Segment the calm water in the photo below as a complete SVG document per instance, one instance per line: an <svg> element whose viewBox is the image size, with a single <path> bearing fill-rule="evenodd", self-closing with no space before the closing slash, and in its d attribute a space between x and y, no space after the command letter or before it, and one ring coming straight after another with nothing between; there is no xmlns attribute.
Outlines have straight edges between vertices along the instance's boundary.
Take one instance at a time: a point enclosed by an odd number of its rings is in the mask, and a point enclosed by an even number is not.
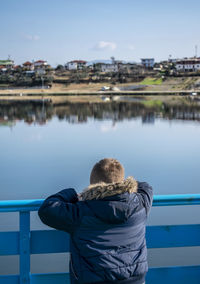
<svg viewBox="0 0 200 284"><path fill-rule="evenodd" d="M104 157L113 157L119 159L125 168L126 176L133 175L138 181L147 181L153 186L155 194L200 193L199 177L200 161L200 106L186 107L162 105L158 107L146 108L138 102L124 102L101 103L91 104L87 103L69 104L57 107L28 104L0 106L0 200L43 198L57 191L67 187L73 187L79 192L88 185L90 171L95 162ZM199 206L194 207L153 208L149 221L150 224L167 224L198 223L200 210ZM168 249L167 257L159 258L159 264L164 265L169 263L180 264L180 258L183 264L189 264L182 256L187 253L190 263L196 264L200 262L199 258L200 250L178 249L173 261ZM32 271L36 272L57 270L66 271L65 255L56 256L56 267L54 257L48 257L49 264L47 270L42 269L35 255L32 259ZM17 214L0 214L0 230L16 230L18 226ZM10 272L14 273L18 270L16 257L6 258L0 258L0 273L7 273L7 265L11 262ZM36 214L32 213L32 229L44 228ZM154 250L149 252L150 265L158 264L158 252ZM40 256L40 261L44 261L45 256Z"/></svg>

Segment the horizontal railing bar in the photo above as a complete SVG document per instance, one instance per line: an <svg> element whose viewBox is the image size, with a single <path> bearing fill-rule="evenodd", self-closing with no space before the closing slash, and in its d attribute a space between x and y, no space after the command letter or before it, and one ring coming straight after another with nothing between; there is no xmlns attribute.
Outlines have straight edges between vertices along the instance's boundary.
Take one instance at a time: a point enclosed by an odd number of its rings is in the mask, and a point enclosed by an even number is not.
<svg viewBox="0 0 200 284"><path fill-rule="evenodd" d="M41 205L44 200L45 199L34 199L30 200L6 200L0 201L0 212L10 212L27 211L37 211Z"/></svg>
<svg viewBox="0 0 200 284"><path fill-rule="evenodd" d="M19 232L0 232L0 255L18 255L19 253Z"/></svg>
<svg viewBox="0 0 200 284"><path fill-rule="evenodd" d="M177 283L186 284L190 283L195 284L199 284L200 274L200 266L176 266L172 267L163 267L149 268L146 279L145 283L147 284L158 283L166 284L173 283Z"/></svg>
<svg viewBox="0 0 200 284"><path fill-rule="evenodd" d="M30 279L31 277L31 284L41 284L45 283L52 284L70 284L70 280L69 273L49 273L47 274L31 274Z"/></svg>
<svg viewBox="0 0 200 284"><path fill-rule="evenodd" d="M200 274L200 266L176 266L174 267L163 267L149 268L146 279L146 284L157 283L167 284L170 283L177 283L186 284L190 283L195 284L199 284ZM44 283L53 284L69 284L70 282L69 273L48 273L44 274L30 274L31 284L40 284ZM0 283L8 284L12 283L13 284L19 284L19 275L4 275L0 277Z"/></svg>
<svg viewBox="0 0 200 284"><path fill-rule="evenodd" d="M200 205L200 194L180 194L178 195L155 195L154 198L153 202L153 206L167 206L188 205ZM8 212L27 211L34 211L38 210L44 200L42 199L35 199L31 200L8 200L0 201L0 212Z"/></svg>
<svg viewBox="0 0 200 284"><path fill-rule="evenodd" d="M21 283L18 281L20 281L19 279L19 275L0 275L0 283L5 284L17 284Z"/></svg>
<svg viewBox="0 0 200 284"><path fill-rule="evenodd" d="M166 248L181 247L185 247L200 246L200 224L192 224L190 225L173 225L151 226L147 226L146 231L147 248Z"/></svg>
<svg viewBox="0 0 200 284"><path fill-rule="evenodd" d="M169 206L186 205L200 205L200 194L179 194L175 195L155 195L153 201L153 206Z"/></svg>
<svg viewBox="0 0 200 284"><path fill-rule="evenodd" d="M149 248L158 248L181 247L185 247L200 246L200 224L193 224L191 225L173 225L151 226L147 226L147 234L146 232L147 246ZM34 230L30 232L30 254L37 254L60 253L69 252L69 234L62 231L52 230ZM0 255L19 255L19 247L18 243L19 237L19 232L0 232Z"/></svg>
<svg viewBox="0 0 200 284"><path fill-rule="evenodd" d="M44 231L38 230L33 230L35 231L31 231L31 254L37 254L58 253L69 252L69 234L66 233L62 231L52 230L42 230Z"/></svg>

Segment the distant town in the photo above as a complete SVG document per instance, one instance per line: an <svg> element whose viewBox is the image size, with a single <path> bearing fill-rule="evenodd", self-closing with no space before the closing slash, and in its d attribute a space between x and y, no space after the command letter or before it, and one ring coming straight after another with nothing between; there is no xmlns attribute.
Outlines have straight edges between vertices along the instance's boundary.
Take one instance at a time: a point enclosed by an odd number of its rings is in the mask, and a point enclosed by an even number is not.
<svg viewBox="0 0 200 284"><path fill-rule="evenodd" d="M53 67L45 60L27 61L19 65L15 64L14 60L10 59L0 60L0 89L19 88L32 88L51 89L53 84L61 84L66 86L70 84L81 84L100 83L121 84L143 82L145 83L145 78L153 78L153 83L158 84L168 78L189 77L196 77L200 76L200 57L195 57L179 59L174 59L170 57L166 61L156 62L154 58L142 58L141 62L137 63L133 61L128 62L117 60L113 57L109 60L105 60L101 62L97 60L89 62L82 60L74 60ZM189 83L189 88L194 87ZM146 80L148 86L148 80ZM199 82L195 82L200 85Z"/></svg>

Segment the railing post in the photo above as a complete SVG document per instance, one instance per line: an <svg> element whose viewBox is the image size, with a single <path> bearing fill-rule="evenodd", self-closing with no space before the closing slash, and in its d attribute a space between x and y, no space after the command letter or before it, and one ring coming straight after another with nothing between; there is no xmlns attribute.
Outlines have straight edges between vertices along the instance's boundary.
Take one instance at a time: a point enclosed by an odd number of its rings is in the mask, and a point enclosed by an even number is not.
<svg viewBox="0 0 200 284"><path fill-rule="evenodd" d="M19 211L20 217L20 284L30 284L30 212L28 211L21 211L20 213Z"/></svg>

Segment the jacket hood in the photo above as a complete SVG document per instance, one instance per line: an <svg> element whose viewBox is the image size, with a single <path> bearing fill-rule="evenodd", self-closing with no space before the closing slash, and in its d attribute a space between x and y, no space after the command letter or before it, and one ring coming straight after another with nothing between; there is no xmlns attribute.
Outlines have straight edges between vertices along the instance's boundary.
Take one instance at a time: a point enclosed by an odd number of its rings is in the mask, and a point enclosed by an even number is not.
<svg viewBox="0 0 200 284"><path fill-rule="evenodd" d="M93 184L89 185L86 189L84 189L82 193L80 193L79 197L81 201L103 199L103 198L128 192L128 193L132 193L137 192L138 185L136 180L132 177L128 177L128 178L121 182L117 183L107 183L101 182L103 183Z"/></svg>
<svg viewBox="0 0 200 284"><path fill-rule="evenodd" d="M125 222L135 209L133 205L130 201L135 197L135 193L137 192L138 185L136 180L132 177L129 177L123 181L119 183L103 183L93 184L87 187L79 196L79 201L86 201L88 205L96 217L106 223L113 224Z"/></svg>

